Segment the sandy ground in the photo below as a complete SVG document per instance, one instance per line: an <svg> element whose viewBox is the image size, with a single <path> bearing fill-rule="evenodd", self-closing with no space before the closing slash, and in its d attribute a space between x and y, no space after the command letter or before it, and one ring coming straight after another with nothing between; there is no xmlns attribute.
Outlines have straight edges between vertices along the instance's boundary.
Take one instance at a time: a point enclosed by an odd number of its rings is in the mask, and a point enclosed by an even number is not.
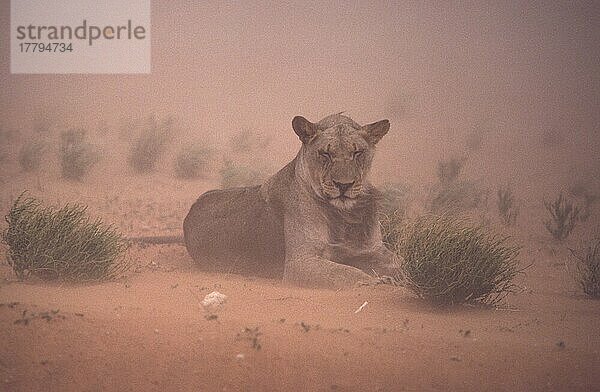
<svg viewBox="0 0 600 392"><path fill-rule="evenodd" d="M533 265L517 280L524 290L507 298L499 308L463 306L441 309L428 305L402 289L389 286L361 287L338 291L291 288L279 282L224 274L207 274L194 265L182 245L135 246L127 253L133 267L122 278L106 283L77 285L19 282L4 261L0 267L0 391L84 391L255 390L345 390L420 391L424 390L575 391L600 390L600 302L584 297L566 272L567 252L564 246L554 245L544 233L540 221L527 218L513 233L523 244L521 263ZM91 214L113 222L129 236L179 233L181 220L197 195L215 185L213 180L187 183L159 173L153 176L87 180L85 184L66 183L56 176L25 176L14 170L11 176L3 176L2 210L6 212L11 200L25 188L49 203L80 201L89 205ZM229 296L225 305L215 312L206 312L199 303L204 296L215 290ZM148 187L165 190L158 195Z"/></svg>

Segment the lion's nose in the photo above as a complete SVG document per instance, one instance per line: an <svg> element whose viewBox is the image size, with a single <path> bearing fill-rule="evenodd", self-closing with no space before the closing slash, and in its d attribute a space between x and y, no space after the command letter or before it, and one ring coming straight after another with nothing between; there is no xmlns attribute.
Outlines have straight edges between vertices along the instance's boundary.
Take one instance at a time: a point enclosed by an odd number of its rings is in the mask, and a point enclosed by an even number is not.
<svg viewBox="0 0 600 392"><path fill-rule="evenodd" d="M343 195L353 184L354 186L354 182L346 183L342 183L334 181L333 181L335 186L337 187L340 193L341 194Z"/></svg>

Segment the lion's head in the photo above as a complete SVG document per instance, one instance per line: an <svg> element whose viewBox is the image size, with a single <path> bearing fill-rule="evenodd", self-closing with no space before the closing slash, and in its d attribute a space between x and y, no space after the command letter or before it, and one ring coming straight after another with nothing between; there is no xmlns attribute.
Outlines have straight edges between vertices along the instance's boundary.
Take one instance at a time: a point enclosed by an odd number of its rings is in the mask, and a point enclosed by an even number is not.
<svg viewBox="0 0 600 392"><path fill-rule="evenodd" d="M335 114L327 117L316 123L312 123L303 117L297 115L292 122L292 127L303 143L299 156L299 165L302 177L308 182L315 193L319 198L326 200L332 205L341 209L351 209L368 191L368 185L365 179L369 173L375 150L375 146L378 142L389 130L389 120L383 120L365 126L361 126L348 117L340 114Z"/></svg>

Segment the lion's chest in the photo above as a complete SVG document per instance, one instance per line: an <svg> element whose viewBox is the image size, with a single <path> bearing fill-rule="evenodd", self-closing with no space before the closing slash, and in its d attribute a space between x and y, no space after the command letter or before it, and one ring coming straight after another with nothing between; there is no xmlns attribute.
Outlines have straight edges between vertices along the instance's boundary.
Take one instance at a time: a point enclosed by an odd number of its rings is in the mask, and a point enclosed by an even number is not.
<svg viewBox="0 0 600 392"><path fill-rule="evenodd" d="M367 222L362 222L350 223L342 221L343 222L337 222L329 225L329 244L335 244L344 245L351 248L360 249L367 248L372 246L373 236L373 230L372 225Z"/></svg>

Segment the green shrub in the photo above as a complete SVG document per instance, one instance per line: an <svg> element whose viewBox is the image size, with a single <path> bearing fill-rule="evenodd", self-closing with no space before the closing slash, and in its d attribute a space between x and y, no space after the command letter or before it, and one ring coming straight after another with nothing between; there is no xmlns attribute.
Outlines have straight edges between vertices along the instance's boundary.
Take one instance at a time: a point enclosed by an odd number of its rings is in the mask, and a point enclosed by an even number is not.
<svg viewBox="0 0 600 392"><path fill-rule="evenodd" d="M507 186L499 188L497 192L498 199L497 201L498 213L504 224L508 226L512 226L516 224L516 222L519 211L518 207L516 205L515 198L513 192L511 188Z"/></svg>
<svg viewBox="0 0 600 392"><path fill-rule="evenodd" d="M439 216L430 215L420 217L397 228L393 249L403 260L401 281L419 297L441 304L452 304L477 301L490 304L495 304L516 288L512 280L521 270L516 259L519 253L519 248L508 244L509 237L500 237L490 233L480 226L472 226L467 220L449 215Z"/></svg>
<svg viewBox="0 0 600 392"><path fill-rule="evenodd" d="M230 161L226 161L220 172L221 176L221 188L223 189L256 185L260 184L267 176L261 171L237 165Z"/></svg>
<svg viewBox="0 0 600 392"><path fill-rule="evenodd" d="M556 200L552 202L544 201L544 205L550 216L550 218L544 222L546 229L550 232L554 239L561 241L567 238L574 228L579 218L580 211L579 207L560 193Z"/></svg>
<svg viewBox="0 0 600 392"><path fill-rule="evenodd" d="M33 198L25 198L22 194L14 203L6 218L9 227L3 234L2 239L8 246L7 259L17 276L22 279L33 276L48 280L56 279L74 281L100 280L114 277L126 269L123 255L128 245L120 233L111 226L104 225L100 220L93 221L86 215L86 206L68 205L58 210L48 207L43 207L40 202Z"/></svg>
<svg viewBox="0 0 600 392"><path fill-rule="evenodd" d="M172 135L174 121L170 117L160 122L152 117L131 146L128 159L130 165L137 173L146 173L153 172L156 168L156 164L165 152Z"/></svg>
<svg viewBox="0 0 600 392"><path fill-rule="evenodd" d="M200 146L189 146L182 149L177 156L175 163L175 171L177 176L183 178L196 178L201 176L207 165L211 155L209 150Z"/></svg>
<svg viewBox="0 0 600 392"><path fill-rule="evenodd" d="M86 141L86 131L82 129L70 129L61 134L60 156L61 162L61 169L62 177L66 179L81 181L90 170L99 160L100 156L95 147Z"/></svg>
<svg viewBox="0 0 600 392"><path fill-rule="evenodd" d="M19 151L18 156L18 160L19 164L23 171L28 172L37 171L40 167L45 149L44 148L44 144L40 141L28 141L23 145Z"/></svg>
<svg viewBox="0 0 600 392"><path fill-rule="evenodd" d="M576 260L576 279L579 284L585 293L591 297L596 298L600 298L600 238L593 241L581 251L571 251Z"/></svg>
<svg viewBox="0 0 600 392"><path fill-rule="evenodd" d="M405 219L405 217L402 212L390 211L392 212L379 212L377 217L379 221L383 244L389 249L393 251L395 248L399 232Z"/></svg>

